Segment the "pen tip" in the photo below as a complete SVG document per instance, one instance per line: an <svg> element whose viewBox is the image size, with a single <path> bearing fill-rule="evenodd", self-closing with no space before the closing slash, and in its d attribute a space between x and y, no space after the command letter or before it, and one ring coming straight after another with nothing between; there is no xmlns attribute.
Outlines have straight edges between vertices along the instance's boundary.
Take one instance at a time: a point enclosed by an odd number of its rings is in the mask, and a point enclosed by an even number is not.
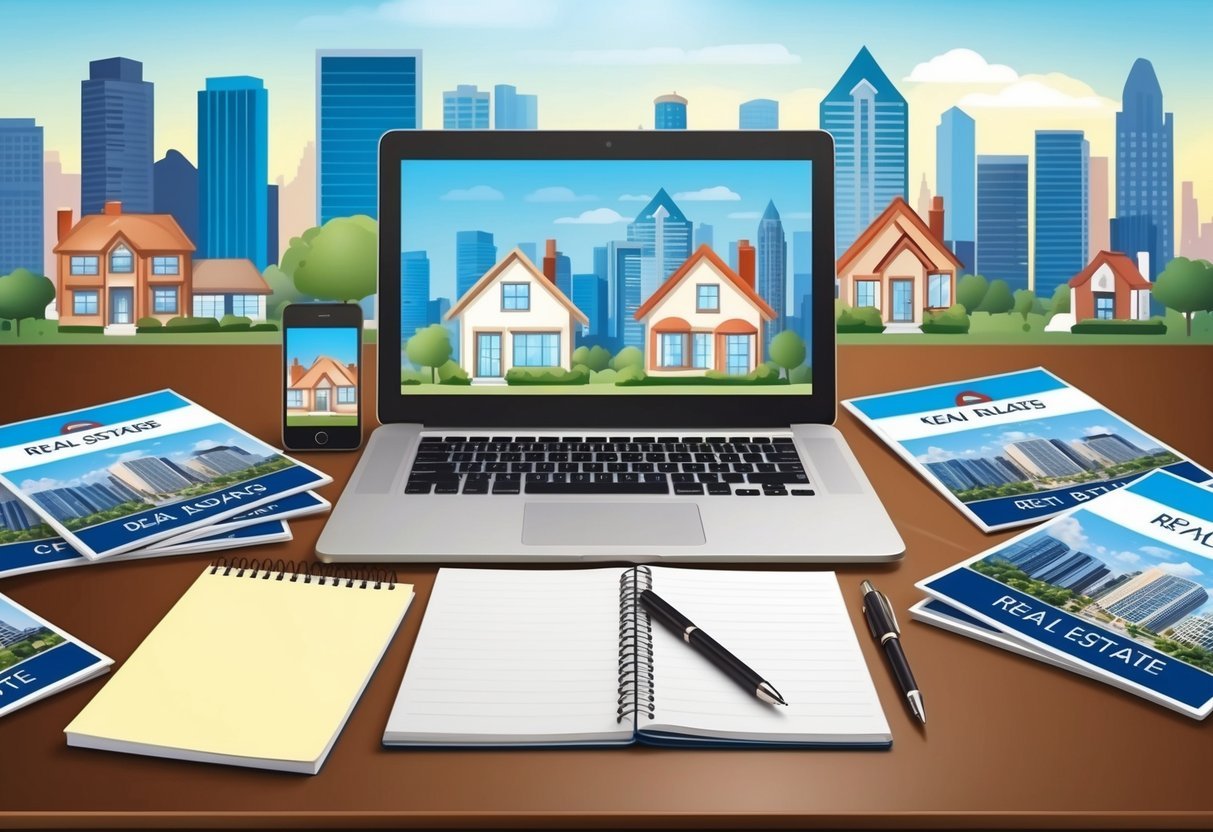
<svg viewBox="0 0 1213 832"><path fill-rule="evenodd" d="M925 709L923 705L921 694L917 690L908 692L907 696L912 712L924 726L926 721L925 714Z"/></svg>

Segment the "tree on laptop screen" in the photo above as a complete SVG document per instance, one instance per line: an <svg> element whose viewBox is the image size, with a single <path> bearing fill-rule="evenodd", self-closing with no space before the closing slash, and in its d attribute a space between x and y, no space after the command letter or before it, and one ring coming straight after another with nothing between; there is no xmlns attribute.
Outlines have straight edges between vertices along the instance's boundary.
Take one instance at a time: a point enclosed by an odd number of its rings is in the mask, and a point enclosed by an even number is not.
<svg viewBox="0 0 1213 832"><path fill-rule="evenodd" d="M575 394L810 393L811 163L801 160L608 160L408 160L401 170L401 384L404 393Z"/></svg>

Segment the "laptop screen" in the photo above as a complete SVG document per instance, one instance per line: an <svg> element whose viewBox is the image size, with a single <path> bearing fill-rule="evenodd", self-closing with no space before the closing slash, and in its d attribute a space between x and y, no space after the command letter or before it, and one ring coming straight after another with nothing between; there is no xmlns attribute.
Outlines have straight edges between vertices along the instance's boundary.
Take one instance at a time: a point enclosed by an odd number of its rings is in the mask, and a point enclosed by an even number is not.
<svg viewBox="0 0 1213 832"><path fill-rule="evenodd" d="M487 396L586 395L604 396L765 394L778 396L811 393L812 162L805 160L679 160L409 159L401 162L400 373L402 394Z"/></svg>

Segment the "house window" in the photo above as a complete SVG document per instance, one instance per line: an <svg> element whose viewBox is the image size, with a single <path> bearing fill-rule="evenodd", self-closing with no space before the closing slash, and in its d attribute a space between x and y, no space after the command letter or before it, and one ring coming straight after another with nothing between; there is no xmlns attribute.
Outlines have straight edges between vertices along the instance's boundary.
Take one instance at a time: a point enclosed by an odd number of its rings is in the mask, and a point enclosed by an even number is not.
<svg viewBox="0 0 1213 832"><path fill-rule="evenodd" d="M356 400L355 393L356 388L352 386L340 386L337 392L337 400L338 404L354 404Z"/></svg>
<svg viewBox="0 0 1213 832"><path fill-rule="evenodd" d="M697 302L696 311L701 313L710 312L719 312L719 286L715 284L698 284L696 288L697 294Z"/></svg>
<svg viewBox="0 0 1213 832"><path fill-rule="evenodd" d="M855 285L856 307L876 307L879 287L879 281L869 280L856 281Z"/></svg>
<svg viewBox="0 0 1213 832"><path fill-rule="evenodd" d="M303 391L300 389L287 389L286 394L286 406L292 408L303 408Z"/></svg>
<svg viewBox="0 0 1213 832"><path fill-rule="evenodd" d="M711 367L711 333L696 332L692 334L692 366L697 369L707 369Z"/></svg>
<svg viewBox="0 0 1213 832"><path fill-rule="evenodd" d="M193 317L208 317L218 319L224 317L224 304L222 295L195 295L193 302Z"/></svg>
<svg viewBox="0 0 1213 832"><path fill-rule="evenodd" d="M678 333L661 333L660 338L660 366L677 368L686 366L684 358L684 345L685 335Z"/></svg>
<svg viewBox="0 0 1213 832"><path fill-rule="evenodd" d="M513 366L522 367L553 367L560 366L559 356L560 350L560 333L552 332L544 333L517 333L513 335Z"/></svg>
<svg viewBox="0 0 1213 832"><path fill-rule="evenodd" d="M98 304L99 292L95 291L73 291L73 314L78 315L99 315L99 309Z"/></svg>
<svg viewBox="0 0 1213 832"><path fill-rule="evenodd" d="M123 274L134 272L134 265L133 256L130 250L123 245L120 245L111 252L109 263L109 269L110 273Z"/></svg>
<svg viewBox="0 0 1213 832"><path fill-rule="evenodd" d="M153 275L179 275L179 257L158 256L153 258L152 271Z"/></svg>
<svg viewBox="0 0 1213 832"><path fill-rule="evenodd" d="M177 314L178 310L178 291L176 287L159 287L153 289L153 314Z"/></svg>
<svg viewBox="0 0 1213 832"><path fill-rule="evenodd" d="M750 371L750 349L751 335L726 335L726 372L735 375L744 375Z"/></svg>
<svg viewBox="0 0 1213 832"><path fill-rule="evenodd" d="M1112 320L1114 317L1114 293L1094 293L1095 309L1095 318L1103 320Z"/></svg>
<svg viewBox="0 0 1213 832"><path fill-rule="evenodd" d="M530 311L530 285L526 283L502 283L502 311Z"/></svg>
<svg viewBox="0 0 1213 832"><path fill-rule="evenodd" d="M99 258L96 256L72 256L70 260L70 273L73 275L97 275L99 272Z"/></svg>
<svg viewBox="0 0 1213 832"><path fill-rule="evenodd" d="M247 294L243 295L237 294L232 296L232 314L239 316L246 316L251 318L260 317L260 303L259 296Z"/></svg>
<svg viewBox="0 0 1213 832"><path fill-rule="evenodd" d="M949 274L929 274L928 279L928 306L934 308L946 308L952 306L951 293L951 278Z"/></svg>

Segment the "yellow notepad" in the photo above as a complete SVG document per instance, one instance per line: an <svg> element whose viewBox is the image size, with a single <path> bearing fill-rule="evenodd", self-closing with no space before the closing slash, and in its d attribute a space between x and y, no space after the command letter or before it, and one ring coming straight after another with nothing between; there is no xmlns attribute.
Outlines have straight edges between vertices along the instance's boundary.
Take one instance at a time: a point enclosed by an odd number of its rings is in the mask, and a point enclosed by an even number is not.
<svg viewBox="0 0 1213 832"><path fill-rule="evenodd" d="M401 622L413 595L412 585L397 584L383 575L309 574L305 566L260 569L258 563L218 564L208 567L107 684L65 730L68 745L173 758L316 774Z"/></svg>

